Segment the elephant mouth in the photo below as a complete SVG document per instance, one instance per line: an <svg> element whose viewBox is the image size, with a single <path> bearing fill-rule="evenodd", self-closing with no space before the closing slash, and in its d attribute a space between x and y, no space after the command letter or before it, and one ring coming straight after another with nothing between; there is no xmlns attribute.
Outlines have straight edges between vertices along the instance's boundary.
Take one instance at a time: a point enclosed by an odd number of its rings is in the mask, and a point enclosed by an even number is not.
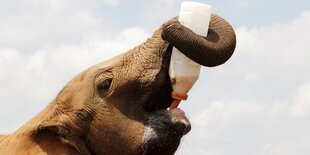
<svg viewBox="0 0 310 155"><path fill-rule="evenodd" d="M160 70L156 76L154 81L152 84L152 91L148 100L144 108L147 113L147 122L145 128L145 132L143 140L144 150L151 149L147 146L152 146L152 148L160 147L160 150L164 150L166 149L175 151L180 142L183 135L187 134L190 130L191 126L186 116L184 111L179 108L173 109L169 109L169 107L172 103L173 99L171 96L172 88L170 78L168 73L169 69L170 61L172 50L172 46L168 46L168 47L163 57L161 66ZM154 149L150 152L163 153L161 152L155 152L159 150Z"/></svg>

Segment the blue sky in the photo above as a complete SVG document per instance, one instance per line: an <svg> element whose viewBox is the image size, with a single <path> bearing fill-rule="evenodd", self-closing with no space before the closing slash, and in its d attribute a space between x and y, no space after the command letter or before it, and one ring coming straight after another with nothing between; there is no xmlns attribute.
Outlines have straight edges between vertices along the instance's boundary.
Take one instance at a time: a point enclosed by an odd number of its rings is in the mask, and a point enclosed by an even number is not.
<svg viewBox="0 0 310 155"><path fill-rule="evenodd" d="M237 47L234 55L226 64L213 68L202 68L201 76L189 95L189 99L181 105L189 117L193 127L191 132L183 138L182 142L177 154L226 155L306 155L310 154L310 93L310 63L309 59L310 15L310 1L302 0L290 0L286 1L274 0L227 0L219 1L213 0L201 2L212 5L214 13L220 15L232 24L237 34ZM69 80L87 67L121 53L139 44L149 37L156 28L168 19L178 14L181 0L134 1L124 0L48 0L44 1L32 0L0 0L0 106L6 110L0 112L0 134L9 133L13 131L40 111L49 103Z"/></svg>

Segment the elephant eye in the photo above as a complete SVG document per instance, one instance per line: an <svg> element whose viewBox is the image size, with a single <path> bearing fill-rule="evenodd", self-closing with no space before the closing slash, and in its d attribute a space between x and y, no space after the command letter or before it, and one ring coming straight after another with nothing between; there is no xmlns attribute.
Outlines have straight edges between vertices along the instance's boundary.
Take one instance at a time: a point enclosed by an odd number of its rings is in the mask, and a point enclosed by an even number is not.
<svg viewBox="0 0 310 155"><path fill-rule="evenodd" d="M110 89L112 81L112 79L107 79L105 80L101 83L98 85L98 90L101 92L106 92Z"/></svg>

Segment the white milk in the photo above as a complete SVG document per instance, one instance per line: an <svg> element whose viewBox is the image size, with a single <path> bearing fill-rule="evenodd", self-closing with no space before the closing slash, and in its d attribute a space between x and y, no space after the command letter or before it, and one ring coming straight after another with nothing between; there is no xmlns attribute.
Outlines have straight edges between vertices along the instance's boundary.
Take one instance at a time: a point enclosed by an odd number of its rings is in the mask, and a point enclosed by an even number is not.
<svg viewBox="0 0 310 155"><path fill-rule="evenodd" d="M199 76L201 66L187 57L174 47L172 53L171 61L170 64L169 73L171 80L173 89L173 93L172 97L178 100L186 100L187 94L197 80ZM179 22L183 25L187 27L197 34L206 37L207 35L210 21L212 8L208 5L196 2L184 1L181 6L179 17ZM196 51L191 51L194 52ZM176 107L171 107L174 108Z"/></svg>

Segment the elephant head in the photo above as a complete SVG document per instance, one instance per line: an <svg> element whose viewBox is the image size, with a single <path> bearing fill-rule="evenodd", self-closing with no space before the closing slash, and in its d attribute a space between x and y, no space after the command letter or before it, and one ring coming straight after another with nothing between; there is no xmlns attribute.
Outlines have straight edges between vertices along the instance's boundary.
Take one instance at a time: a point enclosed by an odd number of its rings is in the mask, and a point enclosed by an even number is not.
<svg viewBox="0 0 310 155"><path fill-rule="evenodd" d="M55 135L60 142L71 146L81 154L125 154L129 155L146 154L174 154L178 146L183 135L189 132L191 128L190 124L181 108L167 110L173 100L171 97L172 90L171 83L168 73L168 69L173 45L188 57L200 64L207 66L214 66L219 65L227 61L231 56L235 48L236 41L234 32L231 26L223 19L216 15L212 15L209 30L209 34L205 38L197 35L187 28L183 26L174 18L161 26L147 41L123 54L106 61L93 66L79 74L68 83L47 108L16 132L16 134L31 131L33 140L37 143L41 143L41 139L50 134Z"/></svg>

